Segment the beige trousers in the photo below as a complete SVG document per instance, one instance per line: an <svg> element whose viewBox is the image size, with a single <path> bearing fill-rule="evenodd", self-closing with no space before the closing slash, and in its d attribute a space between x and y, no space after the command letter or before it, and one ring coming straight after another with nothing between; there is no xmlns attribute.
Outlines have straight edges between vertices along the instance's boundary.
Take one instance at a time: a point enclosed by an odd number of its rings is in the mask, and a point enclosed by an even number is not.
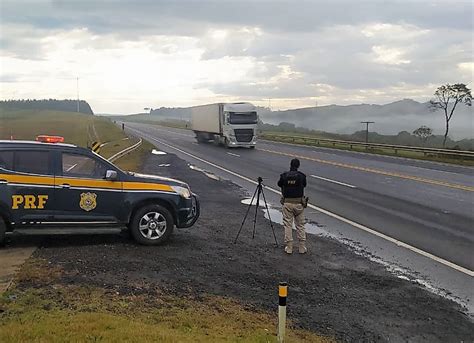
<svg viewBox="0 0 474 343"><path fill-rule="evenodd" d="M285 232L285 243L292 242L293 240L292 230L293 228L293 222L294 220L297 233L297 239L300 241L306 241L306 235L304 225L304 208L302 204L290 203L284 203L283 208L283 221Z"/></svg>

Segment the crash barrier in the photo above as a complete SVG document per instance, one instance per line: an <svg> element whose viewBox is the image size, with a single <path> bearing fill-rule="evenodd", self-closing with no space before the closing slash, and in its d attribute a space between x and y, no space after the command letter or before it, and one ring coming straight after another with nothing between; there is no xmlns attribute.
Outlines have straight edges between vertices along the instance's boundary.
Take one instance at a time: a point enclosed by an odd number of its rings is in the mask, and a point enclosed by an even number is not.
<svg viewBox="0 0 474 343"><path fill-rule="evenodd" d="M353 141L349 141L329 139L325 139L307 136L295 136L263 133L260 138L264 139L273 140L286 142L290 142L303 145L308 144L320 146L322 145L335 147L340 146L348 147L352 149L357 146L364 147L369 151L376 148L392 150L396 156L401 151L409 151L423 153L424 156L434 155L440 157L462 160L474 160L474 151L431 148L410 146L398 145L394 145Z"/></svg>
<svg viewBox="0 0 474 343"><path fill-rule="evenodd" d="M287 299L288 287L286 282L281 282L279 285L279 300L278 323L278 334L277 338L279 343L283 343L285 338L286 324L286 305Z"/></svg>
<svg viewBox="0 0 474 343"><path fill-rule="evenodd" d="M140 140L135 144L119 152L108 158L109 162L113 162L118 159L131 152L137 148L142 144L142 140L140 137Z"/></svg>

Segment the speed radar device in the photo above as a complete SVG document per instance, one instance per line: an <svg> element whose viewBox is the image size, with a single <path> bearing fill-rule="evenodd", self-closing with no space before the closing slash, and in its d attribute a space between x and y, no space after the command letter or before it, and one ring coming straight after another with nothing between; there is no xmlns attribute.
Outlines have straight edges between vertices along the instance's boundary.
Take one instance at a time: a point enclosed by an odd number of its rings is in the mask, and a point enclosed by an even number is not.
<svg viewBox="0 0 474 343"><path fill-rule="evenodd" d="M255 148L257 141L257 132L258 118L256 106L246 102L240 102L238 103L220 103L191 107L192 130L193 130L199 143L213 142L217 145L222 145L226 147L242 147Z"/></svg>
<svg viewBox="0 0 474 343"><path fill-rule="evenodd" d="M92 225L97 226L127 228L138 243L146 245L156 245L165 242L176 228L192 227L199 217L200 211L199 199L190 189L189 185L178 180L123 171L91 150L64 143L64 137L41 135L34 141L0 141L0 245L4 242L6 232L11 232L18 228L42 228L50 226L66 228L73 226L83 228Z"/></svg>
<svg viewBox="0 0 474 343"><path fill-rule="evenodd" d="M234 244L236 244L245 223L251 208L251 206L255 204L255 210L253 224L252 239L255 238L257 219L260 203L260 198L262 198L268 217L272 231L276 246L278 247L278 242L276 237L275 232L271 218L269 209L264 192L264 186L262 177L257 177L257 186L249 204L241 225L235 238Z"/></svg>

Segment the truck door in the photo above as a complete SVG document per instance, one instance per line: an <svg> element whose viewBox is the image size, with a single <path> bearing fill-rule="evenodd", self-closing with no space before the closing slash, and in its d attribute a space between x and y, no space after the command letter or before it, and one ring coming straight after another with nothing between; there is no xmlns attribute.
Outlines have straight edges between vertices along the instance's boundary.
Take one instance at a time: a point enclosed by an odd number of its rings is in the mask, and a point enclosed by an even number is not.
<svg viewBox="0 0 474 343"><path fill-rule="evenodd" d="M55 213L53 163L53 158L52 153L46 150L16 150L4 150L0 151L0 194L2 205L8 208L11 215L11 221L17 223L27 223L53 220Z"/></svg>
<svg viewBox="0 0 474 343"><path fill-rule="evenodd" d="M71 152L61 152L61 159L60 170L55 182L56 188L56 196L61 208L61 213L58 217L58 220L83 222L92 221L97 221L116 222L120 216L120 212L123 205L123 198L122 183L120 180L114 181L105 180L106 171L112 168L97 157L79 153Z"/></svg>

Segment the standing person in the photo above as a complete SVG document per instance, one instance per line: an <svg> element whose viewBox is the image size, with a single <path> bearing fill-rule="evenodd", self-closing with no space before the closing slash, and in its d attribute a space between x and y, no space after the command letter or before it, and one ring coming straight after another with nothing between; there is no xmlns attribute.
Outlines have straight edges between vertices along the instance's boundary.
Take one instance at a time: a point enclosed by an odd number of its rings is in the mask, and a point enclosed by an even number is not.
<svg viewBox="0 0 474 343"><path fill-rule="evenodd" d="M280 179L277 184L281 188L282 194L281 202L283 206L283 221L285 232L285 252L288 254L292 254L293 250L293 238L292 229L294 220L297 232L297 238L299 241L299 245L298 249L300 254L303 254L307 252L306 243L306 235L304 225L304 209L307 204L307 198L304 197L304 189L306 186L306 175L298 170L300 166L300 161L295 158L290 162L290 171L284 173L280 175Z"/></svg>

